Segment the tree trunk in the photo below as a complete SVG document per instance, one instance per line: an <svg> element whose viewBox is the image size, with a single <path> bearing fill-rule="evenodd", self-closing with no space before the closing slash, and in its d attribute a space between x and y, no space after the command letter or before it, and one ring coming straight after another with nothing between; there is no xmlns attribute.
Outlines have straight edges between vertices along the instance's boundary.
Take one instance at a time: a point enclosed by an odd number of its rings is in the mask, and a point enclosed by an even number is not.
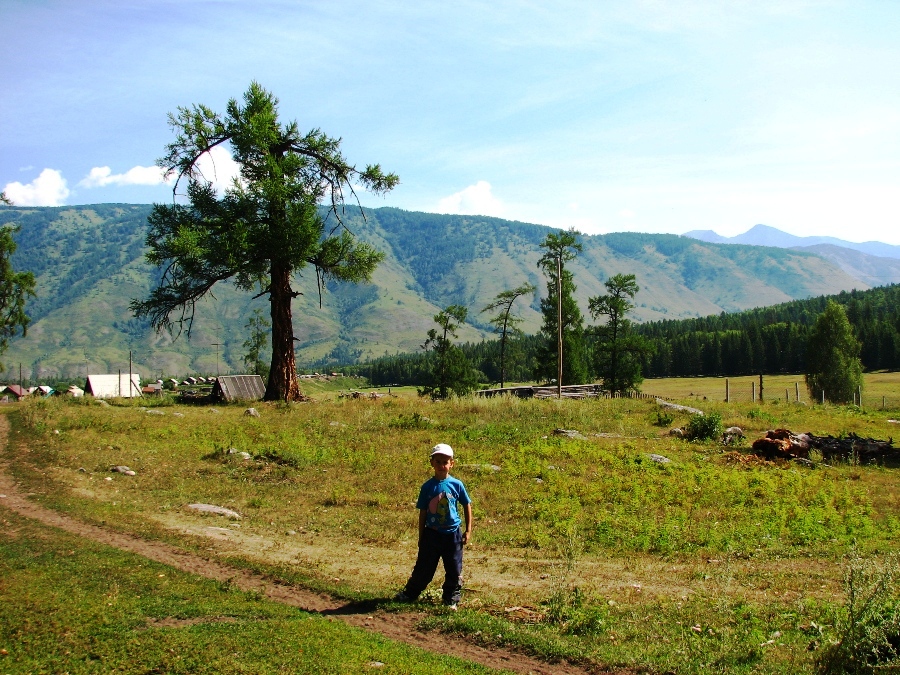
<svg viewBox="0 0 900 675"><path fill-rule="evenodd" d="M272 332L272 358L267 387L264 400L271 401L293 401L300 400L301 396L296 375L296 368L292 319L292 304L293 294L290 284L290 268L281 264L272 262L270 296Z"/></svg>

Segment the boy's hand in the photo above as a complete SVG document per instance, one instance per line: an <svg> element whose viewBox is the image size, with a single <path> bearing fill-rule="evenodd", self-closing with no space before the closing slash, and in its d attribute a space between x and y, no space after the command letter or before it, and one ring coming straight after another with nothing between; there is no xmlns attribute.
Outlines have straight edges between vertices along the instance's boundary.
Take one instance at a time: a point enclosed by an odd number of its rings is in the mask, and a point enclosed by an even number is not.
<svg viewBox="0 0 900 675"><path fill-rule="evenodd" d="M462 542L464 546L468 544L471 536L471 533L468 531L464 531L462 537Z"/></svg>

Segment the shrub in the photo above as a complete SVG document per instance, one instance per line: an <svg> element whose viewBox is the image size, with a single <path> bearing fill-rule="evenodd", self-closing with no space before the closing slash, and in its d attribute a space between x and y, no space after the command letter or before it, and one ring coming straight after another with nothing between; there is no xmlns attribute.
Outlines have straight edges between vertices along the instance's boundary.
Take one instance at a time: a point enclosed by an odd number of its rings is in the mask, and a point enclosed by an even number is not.
<svg viewBox="0 0 900 675"><path fill-rule="evenodd" d="M824 649L816 662L817 672L823 675L843 674L858 675L880 672L896 672L900 665L900 607L897 600L900 578L898 574L898 559L893 555L882 566L853 555L845 568L844 583L847 600L837 624L839 640Z"/></svg>
<svg viewBox="0 0 900 675"><path fill-rule="evenodd" d="M657 426L664 427L668 427L673 423L674 419L672 415L667 412L657 411L656 414L656 421L653 423Z"/></svg>
<svg viewBox="0 0 900 675"><path fill-rule="evenodd" d="M714 412L707 414L696 414L691 417L687 426L688 435L691 439L698 440L709 440L718 439L721 435L723 431L723 426L721 414Z"/></svg>

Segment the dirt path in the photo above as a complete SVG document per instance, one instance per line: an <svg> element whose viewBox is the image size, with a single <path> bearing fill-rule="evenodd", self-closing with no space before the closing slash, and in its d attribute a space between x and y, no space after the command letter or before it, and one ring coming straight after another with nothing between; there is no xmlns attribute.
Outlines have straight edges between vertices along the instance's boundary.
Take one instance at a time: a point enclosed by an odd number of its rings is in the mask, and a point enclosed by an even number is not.
<svg viewBox="0 0 900 675"><path fill-rule="evenodd" d="M589 670L564 662L551 664L514 652L500 648L487 649L460 639L434 633L420 632L416 627L423 615L415 612L396 613L379 610L375 603L345 603L300 587L276 584L260 575L225 565L212 558L189 553L174 546L109 530L82 522L34 503L20 491L8 473L5 457L0 456L0 509L8 508L26 517L80 536L207 578L229 582L242 590L258 591L271 600L333 617L353 626L378 633L390 639L406 643L432 652L449 655L490 667L521 673L540 675L551 674L584 675L609 671ZM0 415L0 449L7 450L9 424L5 415Z"/></svg>

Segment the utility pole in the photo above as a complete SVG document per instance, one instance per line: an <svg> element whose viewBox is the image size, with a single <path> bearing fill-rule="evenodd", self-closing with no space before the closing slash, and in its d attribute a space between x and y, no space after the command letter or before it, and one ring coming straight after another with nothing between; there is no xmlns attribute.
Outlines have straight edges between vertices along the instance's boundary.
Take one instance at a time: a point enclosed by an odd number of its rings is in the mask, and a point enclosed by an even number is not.
<svg viewBox="0 0 900 675"><path fill-rule="evenodd" d="M216 353L217 379L219 376L219 346L223 345L221 343L211 343L212 345L216 347Z"/></svg>
<svg viewBox="0 0 900 675"><path fill-rule="evenodd" d="M563 372L563 338L562 311L561 257L561 253L557 257L557 267L558 325L558 366L557 389L557 397L561 400L561 384Z"/></svg>

